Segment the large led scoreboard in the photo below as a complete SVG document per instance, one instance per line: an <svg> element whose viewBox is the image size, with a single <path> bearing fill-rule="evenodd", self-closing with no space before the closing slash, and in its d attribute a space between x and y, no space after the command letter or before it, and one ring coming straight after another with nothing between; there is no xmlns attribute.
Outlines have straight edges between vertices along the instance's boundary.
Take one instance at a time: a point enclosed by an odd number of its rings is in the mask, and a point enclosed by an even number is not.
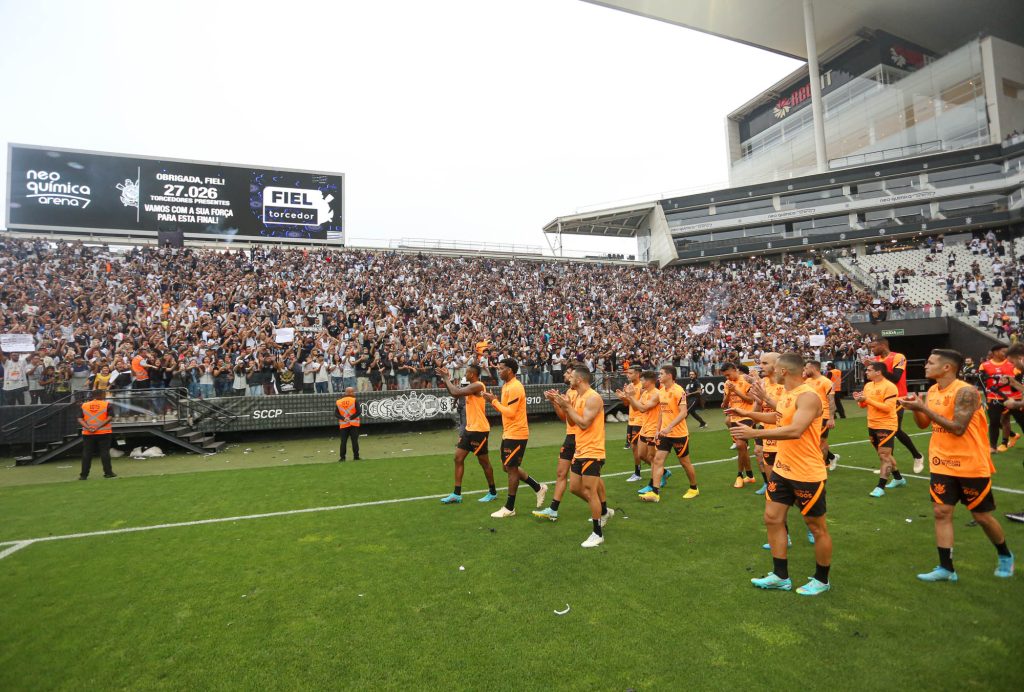
<svg viewBox="0 0 1024 692"><path fill-rule="evenodd" d="M11 144L8 153L7 228L14 230L92 232L153 237L161 231L181 231L186 239L266 241L344 244L344 176L340 174L115 154Z"/></svg>

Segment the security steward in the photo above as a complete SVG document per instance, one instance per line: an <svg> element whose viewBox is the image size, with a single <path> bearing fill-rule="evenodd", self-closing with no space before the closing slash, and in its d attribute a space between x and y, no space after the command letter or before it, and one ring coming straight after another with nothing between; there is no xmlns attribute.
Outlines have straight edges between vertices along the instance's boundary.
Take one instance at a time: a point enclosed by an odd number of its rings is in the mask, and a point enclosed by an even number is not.
<svg viewBox="0 0 1024 692"><path fill-rule="evenodd" d="M99 455L103 468L105 478L113 478L117 477L112 469L110 452L112 436L111 414L109 409L110 403L104 399L105 394L104 390L93 390L91 399L82 404L82 417L77 420L82 427L82 459L79 480L87 480L89 475L93 456Z"/></svg>
<svg viewBox="0 0 1024 692"><path fill-rule="evenodd" d="M354 460L360 460L359 450L360 406L355 397L355 390L351 387L347 387L344 392L344 396L336 401L340 438L339 462L346 460L346 453L349 439L351 441Z"/></svg>

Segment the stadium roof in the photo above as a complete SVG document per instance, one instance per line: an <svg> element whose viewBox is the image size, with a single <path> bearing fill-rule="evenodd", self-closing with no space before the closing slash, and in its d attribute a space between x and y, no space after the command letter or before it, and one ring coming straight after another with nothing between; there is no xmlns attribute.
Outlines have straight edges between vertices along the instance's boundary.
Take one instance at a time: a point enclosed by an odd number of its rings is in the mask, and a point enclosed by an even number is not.
<svg viewBox="0 0 1024 692"><path fill-rule="evenodd" d="M813 4L818 52L829 49L864 27L878 28L940 53L955 49L976 35L985 33L1021 44L1024 34L1024 1L1015 0L818 0ZM591 3L670 23L803 60L807 60L802 0L587 0Z"/></svg>
<svg viewBox="0 0 1024 692"><path fill-rule="evenodd" d="M654 206L656 202L647 203L566 216L557 218L544 227L544 233L557 233L581 235L593 235L624 238L635 237Z"/></svg>

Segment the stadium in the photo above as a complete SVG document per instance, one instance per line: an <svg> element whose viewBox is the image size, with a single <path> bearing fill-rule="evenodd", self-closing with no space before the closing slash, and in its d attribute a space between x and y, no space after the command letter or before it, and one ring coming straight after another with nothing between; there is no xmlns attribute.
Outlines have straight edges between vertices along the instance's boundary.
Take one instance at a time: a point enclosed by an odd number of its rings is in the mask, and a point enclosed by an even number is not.
<svg viewBox="0 0 1024 692"><path fill-rule="evenodd" d="M385 244L359 243L348 209L358 204L360 170L343 161L327 170L134 153L129 133L116 153L75 146L75 130L57 130L53 142L8 140L4 229L0 231L0 586L4 593L0 685L5 689L712 689L798 685L836 689L1023 689L1024 592L1013 562L1024 541L1024 180L1024 8L1003 0L911 2L601 0L579 4L616 22L656 22L683 42L695 32L800 61L801 66L764 91L732 85L723 111L728 181L574 209L536 220L535 235L466 239L389 238Z"/></svg>

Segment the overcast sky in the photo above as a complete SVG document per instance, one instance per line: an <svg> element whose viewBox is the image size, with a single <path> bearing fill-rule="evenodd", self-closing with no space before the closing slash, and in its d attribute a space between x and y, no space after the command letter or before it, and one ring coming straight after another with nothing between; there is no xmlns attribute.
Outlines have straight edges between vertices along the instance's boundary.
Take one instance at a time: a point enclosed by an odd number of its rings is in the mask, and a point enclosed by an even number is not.
<svg viewBox="0 0 1024 692"><path fill-rule="evenodd" d="M395 0L391 2L177 0L170 2L83 0L0 0L0 139L9 142L346 173L346 231L353 242L410 237L543 244L542 226L555 217L587 207L727 180L723 117L800 65L797 61L681 28L575 0ZM6 164L0 186L6 212Z"/></svg>

